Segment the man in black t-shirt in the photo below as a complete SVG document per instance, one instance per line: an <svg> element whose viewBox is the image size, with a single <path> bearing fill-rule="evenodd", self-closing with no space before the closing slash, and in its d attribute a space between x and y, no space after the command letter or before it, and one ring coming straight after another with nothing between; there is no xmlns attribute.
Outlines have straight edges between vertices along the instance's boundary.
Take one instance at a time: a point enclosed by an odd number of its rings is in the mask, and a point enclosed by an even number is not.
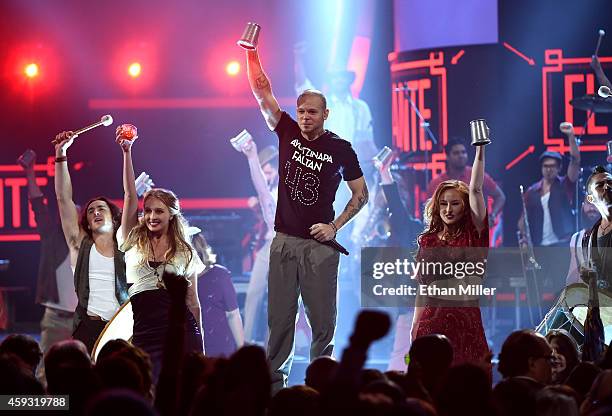
<svg viewBox="0 0 612 416"><path fill-rule="evenodd" d="M311 359L332 354L336 322L337 278L340 246L335 241L336 232L351 220L368 201L368 191L356 155L349 143L323 128L328 115L325 96L317 90L306 90L297 99L297 122L281 109L273 94L269 80L263 70L256 50L248 50L247 55L247 68L249 83L268 127L276 132L279 138L279 177L278 200L275 218L276 235L271 245L270 258L268 313L269 336L268 355L272 368L272 390L274 394L286 385L292 363L298 298L301 294L312 329ZM345 209L338 217L334 219L333 201L342 178L348 183L352 196Z"/></svg>

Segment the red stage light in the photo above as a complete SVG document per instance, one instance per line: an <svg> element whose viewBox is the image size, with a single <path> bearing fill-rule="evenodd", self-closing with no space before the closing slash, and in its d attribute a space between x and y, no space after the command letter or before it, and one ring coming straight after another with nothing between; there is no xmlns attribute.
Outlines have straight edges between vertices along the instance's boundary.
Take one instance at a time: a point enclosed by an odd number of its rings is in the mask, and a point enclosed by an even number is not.
<svg viewBox="0 0 612 416"><path fill-rule="evenodd" d="M236 61L230 61L226 66L226 71L228 75L233 76L237 75L240 71L240 64Z"/></svg>
<svg viewBox="0 0 612 416"><path fill-rule="evenodd" d="M129 65L128 69L128 73L132 78L136 78L140 76L142 71L142 68L140 63L138 62L134 62Z"/></svg>
<svg viewBox="0 0 612 416"><path fill-rule="evenodd" d="M34 78L38 76L39 74L39 68L38 64L34 63L30 63L25 66L23 71L27 78Z"/></svg>

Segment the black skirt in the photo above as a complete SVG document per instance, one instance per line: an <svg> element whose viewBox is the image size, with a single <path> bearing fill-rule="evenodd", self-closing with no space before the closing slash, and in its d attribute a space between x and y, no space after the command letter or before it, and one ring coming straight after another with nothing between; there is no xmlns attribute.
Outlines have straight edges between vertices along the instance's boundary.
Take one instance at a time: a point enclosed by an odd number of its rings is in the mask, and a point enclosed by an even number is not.
<svg viewBox="0 0 612 416"><path fill-rule="evenodd" d="M164 289L158 289L141 292L131 297L131 301L134 320L133 336L132 343L147 352L150 356L153 367L153 379L156 383L161 367L163 351L168 325L171 300L168 292ZM186 315L185 337L184 352L203 352L201 335L196 321L192 313L187 308Z"/></svg>

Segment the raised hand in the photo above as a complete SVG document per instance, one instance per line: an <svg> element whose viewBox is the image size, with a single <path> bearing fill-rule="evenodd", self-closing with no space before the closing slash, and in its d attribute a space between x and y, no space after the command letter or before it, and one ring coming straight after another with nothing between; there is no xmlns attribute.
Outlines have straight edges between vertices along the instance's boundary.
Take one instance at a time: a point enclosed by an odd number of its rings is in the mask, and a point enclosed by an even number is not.
<svg viewBox="0 0 612 416"><path fill-rule="evenodd" d="M66 151L72 144L74 140L74 133L71 131L63 131L55 136L55 139L51 142L54 144L56 157L61 157L66 155Z"/></svg>
<svg viewBox="0 0 612 416"><path fill-rule="evenodd" d="M563 133L568 136L574 136L575 134L575 132L572 124L568 122L562 122L559 127L562 133Z"/></svg>
<svg viewBox="0 0 612 416"><path fill-rule="evenodd" d="M31 171L33 171L35 163L36 163L36 154L33 150L29 149L27 149L17 160L17 162L26 172Z"/></svg>
<svg viewBox="0 0 612 416"><path fill-rule="evenodd" d="M116 130L116 141L121 147L124 152L129 151L134 142L138 137L137 133L137 129L134 125L128 124L123 124L118 126Z"/></svg>
<svg viewBox="0 0 612 416"><path fill-rule="evenodd" d="M244 144L241 148L242 152L248 157L246 158L256 158L258 154L257 151L257 146L253 139L248 141L248 142Z"/></svg>

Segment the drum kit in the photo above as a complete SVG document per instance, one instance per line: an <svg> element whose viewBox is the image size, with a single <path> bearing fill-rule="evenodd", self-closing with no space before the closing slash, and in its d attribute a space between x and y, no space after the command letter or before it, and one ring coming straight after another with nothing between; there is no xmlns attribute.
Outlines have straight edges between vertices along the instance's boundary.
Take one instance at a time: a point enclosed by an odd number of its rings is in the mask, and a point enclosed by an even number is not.
<svg viewBox="0 0 612 416"><path fill-rule="evenodd" d="M583 283L576 283L568 286L562 291L556 303L535 330L545 336L550 330L557 329L563 329L569 332L576 342L581 346L584 344L584 325L587 315L589 299L589 289L587 285ZM600 316L604 327L605 344L609 346L612 339L612 292L604 289L599 289Z"/></svg>

